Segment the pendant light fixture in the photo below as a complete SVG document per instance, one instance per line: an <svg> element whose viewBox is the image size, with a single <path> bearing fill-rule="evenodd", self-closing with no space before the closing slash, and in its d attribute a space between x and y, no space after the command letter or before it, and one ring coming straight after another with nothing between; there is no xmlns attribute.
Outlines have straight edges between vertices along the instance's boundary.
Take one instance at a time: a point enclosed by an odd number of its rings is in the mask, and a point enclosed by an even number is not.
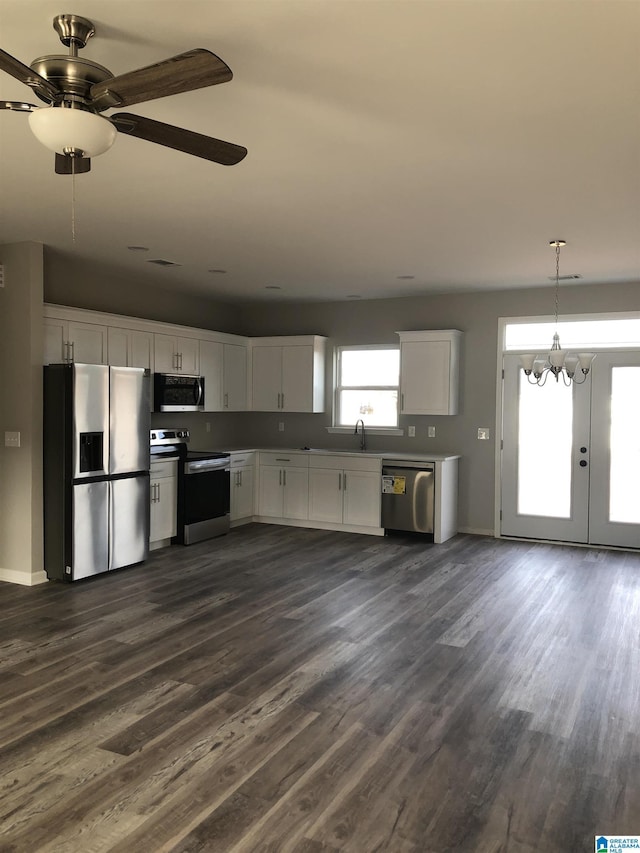
<svg viewBox="0 0 640 853"><path fill-rule="evenodd" d="M585 382L595 355L594 353L579 353L570 356L567 350L562 349L558 332L559 274L560 249L567 244L565 240L552 240L549 245L555 248L556 258L555 293L555 329L552 346L547 354L529 353L520 356L521 365L530 384L544 385L549 375L553 374L557 383L561 375L565 385L581 384Z"/></svg>

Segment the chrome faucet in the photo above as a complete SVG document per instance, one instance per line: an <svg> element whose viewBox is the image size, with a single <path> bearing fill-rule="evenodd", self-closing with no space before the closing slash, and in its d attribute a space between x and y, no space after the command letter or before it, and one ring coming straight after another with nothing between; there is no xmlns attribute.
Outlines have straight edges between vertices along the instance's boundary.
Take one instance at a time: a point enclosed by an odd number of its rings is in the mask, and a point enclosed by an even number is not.
<svg viewBox="0 0 640 853"><path fill-rule="evenodd" d="M356 423L354 431L354 435L358 435L358 426L361 425L361 438L360 449L365 452L366 446L365 425L363 420L359 419Z"/></svg>

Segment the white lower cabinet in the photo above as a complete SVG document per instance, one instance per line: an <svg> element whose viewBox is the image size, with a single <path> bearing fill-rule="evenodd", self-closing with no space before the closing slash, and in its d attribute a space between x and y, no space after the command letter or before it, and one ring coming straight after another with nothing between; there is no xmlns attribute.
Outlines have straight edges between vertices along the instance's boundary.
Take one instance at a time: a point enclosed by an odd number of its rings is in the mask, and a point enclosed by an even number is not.
<svg viewBox="0 0 640 853"><path fill-rule="evenodd" d="M309 520L328 523L333 523L364 527L381 527L381 461L375 458L349 458L348 462L343 458L332 456L315 456L310 460L309 483Z"/></svg>
<svg viewBox="0 0 640 853"><path fill-rule="evenodd" d="M170 544L171 538L177 535L177 460L165 460L150 463L150 551Z"/></svg>
<svg viewBox="0 0 640 853"><path fill-rule="evenodd" d="M231 490L230 501L230 521L238 523L251 521L254 511L255 452L232 453L230 455L230 486Z"/></svg>
<svg viewBox="0 0 640 853"><path fill-rule="evenodd" d="M306 454L265 452L259 454L258 516L298 520L306 520L308 516L308 506L309 460Z"/></svg>

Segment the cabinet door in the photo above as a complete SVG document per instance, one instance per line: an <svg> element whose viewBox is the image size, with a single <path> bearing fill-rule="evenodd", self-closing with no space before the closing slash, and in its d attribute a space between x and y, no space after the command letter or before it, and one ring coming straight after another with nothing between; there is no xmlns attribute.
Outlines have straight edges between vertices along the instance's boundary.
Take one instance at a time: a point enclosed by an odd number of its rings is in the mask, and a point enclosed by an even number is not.
<svg viewBox="0 0 640 853"><path fill-rule="evenodd" d="M231 495L231 521L251 517L253 513L254 481L254 471L253 467L242 467L231 471L232 494Z"/></svg>
<svg viewBox="0 0 640 853"><path fill-rule="evenodd" d="M375 472L357 471L346 470L343 475L343 523L348 524L377 527L381 527L381 481L380 474Z"/></svg>
<svg viewBox="0 0 640 853"><path fill-rule="evenodd" d="M199 341L194 338L176 338L176 350L179 354L179 371L186 374L199 375Z"/></svg>
<svg viewBox="0 0 640 853"><path fill-rule="evenodd" d="M230 411L242 411L247 409L247 347L233 344L225 344L223 358L223 409Z"/></svg>
<svg viewBox="0 0 640 853"><path fill-rule="evenodd" d="M341 523L343 514L342 472L334 469L309 469L309 519L317 521Z"/></svg>
<svg viewBox="0 0 640 853"><path fill-rule="evenodd" d="M305 345L299 346L283 346L282 351L282 410L292 412L313 412L313 347Z"/></svg>
<svg viewBox="0 0 640 853"><path fill-rule="evenodd" d="M287 467L283 469L283 517L294 519L308 519L308 497L309 471L305 468Z"/></svg>
<svg viewBox="0 0 640 853"><path fill-rule="evenodd" d="M257 411L278 411L282 408L280 404L282 389L282 347L257 346L253 348L252 403L252 408Z"/></svg>
<svg viewBox="0 0 640 853"><path fill-rule="evenodd" d="M450 341L421 341L419 342L402 342L401 347L401 414L450 414Z"/></svg>
<svg viewBox="0 0 640 853"><path fill-rule="evenodd" d="M149 332L130 330L129 335L128 366L145 368L152 372L154 368L153 355L153 334Z"/></svg>
<svg viewBox="0 0 640 853"><path fill-rule="evenodd" d="M221 411L223 407L223 393L222 389L223 375L223 344L219 342L200 340L200 375L204 377L205 383L205 403L204 410L210 412Z"/></svg>
<svg viewBox="0 0 640 853"><path fill-rule="evenodd" d="M282 469L275 466L260 466L259 483L258 514L263 516L282 517L283 513L283 500Z"/></svg>
<svg viewBox="0 0 640 853"><path fill-rule="evenodd" d="M67 325L65 321L52 318L44 318L44 341L43 364L56 364L64 362L67 357L65 343L67 339Z"/></svg>
<svg viewBox="0 0 640 853"><path fill-rule="evenodd" d="M112 327L108 327L108 364L112 366L129 366L129 330Z"/></svg>
<svg viewBox="0 0 640 853"><path fill-rule="evenodd" d="M177 362L175 340L173 336L158 334L154 334L154 357L155 371L161 373L175 373L177 369Z"/></svg>
<svg viewBox="0 0 640 853"><path fill-rule="evenodd" d="M173 477L151 478L150 542L173 538L177 533L177 479Z"/></svg>
<svg viewBox="0 0 640 853"><path fill-rule="evenodd" d="M77 363L98 364L107 364L107 327L95 324L68 322L68 335L72 345L71 350L72 360Z"/></svg>

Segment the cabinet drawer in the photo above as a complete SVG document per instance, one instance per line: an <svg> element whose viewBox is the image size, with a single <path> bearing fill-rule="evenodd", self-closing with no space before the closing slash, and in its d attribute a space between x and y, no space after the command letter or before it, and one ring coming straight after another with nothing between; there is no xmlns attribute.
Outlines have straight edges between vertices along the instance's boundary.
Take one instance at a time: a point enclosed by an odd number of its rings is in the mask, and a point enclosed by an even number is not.
<svg viewBox="0 0 640 853"><path fill-rule="evenodd" d="M158 478L173 477L177 476L177 460L162 460L164 461L151 462L150 469L150 474L152 478Z"/></svg>
<svg viewBox="0 0 640 853"><path fill-rule="evenodd" d="M255 462L255 452L244 452L238 453L232 452L230 455L230 467L235 468L243 466L253 465Z"/></svg>
<svg viewBox="0 0 640 853"><path fill-rule="evenodd" d="M376 457L361 457L344 454L338 455L315 455L311 458L309 463L311 468L380 472L381 468L381 459Z"/></svg>
<svg viewBox="0 0 640 853"><path fill-rule="evenodd" d="M306 454L298 453L292 453L284 451L282 452L260 452L259 457L260 465L283 467L298 467L309 468L309 458Z"/></svg>

